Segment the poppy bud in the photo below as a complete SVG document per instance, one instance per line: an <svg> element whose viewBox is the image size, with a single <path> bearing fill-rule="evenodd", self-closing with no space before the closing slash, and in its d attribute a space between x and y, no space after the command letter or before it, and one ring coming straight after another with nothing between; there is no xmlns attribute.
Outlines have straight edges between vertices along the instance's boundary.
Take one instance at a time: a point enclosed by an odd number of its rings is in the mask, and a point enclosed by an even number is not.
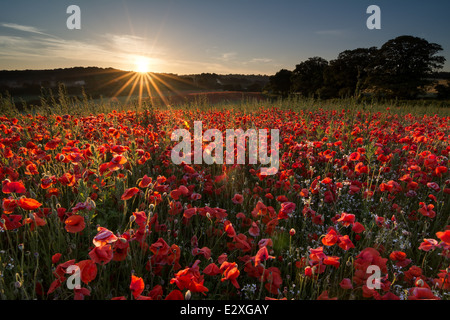
<svg viewBox="0 0 450 320"><path fill-rule="evenodd" d="M130 223L134 222L136 219L135 215L131 215L129 219Z"/></svg>
<svg viewBox="0 0 450 320"><path fill-rule="evenodd" d="M190 300L191 296L191 292L192 291L188 290L187 291L185 294L185 300Z"/></svg>
<svg viewBox="0 0 450 320"><path fill-rule="evenodd" d="M296 232L294 228L291 228L289 232L290 236L294 236Z"/></svg>
<svg viewBox="0 0 450 320"><path fill-rule="evenodd" d="M96 208L96 204L94 200L92 200L89 196L86 200L86 204L92 208Z"/></svg>

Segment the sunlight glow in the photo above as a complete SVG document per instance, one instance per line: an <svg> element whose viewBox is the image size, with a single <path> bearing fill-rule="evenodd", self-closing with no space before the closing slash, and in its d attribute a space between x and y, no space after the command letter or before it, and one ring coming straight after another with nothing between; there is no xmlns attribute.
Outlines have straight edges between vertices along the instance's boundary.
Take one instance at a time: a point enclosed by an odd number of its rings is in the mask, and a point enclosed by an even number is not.
<svg viewBox="0 0 450 320"><path fill-rule="evenodd" d="M147 73L150 71L149 67L150 63L150 59L145 57L139 56L140 57L136 57L134 62L135 66L134 71L136 72L143 73Z"/></svg>

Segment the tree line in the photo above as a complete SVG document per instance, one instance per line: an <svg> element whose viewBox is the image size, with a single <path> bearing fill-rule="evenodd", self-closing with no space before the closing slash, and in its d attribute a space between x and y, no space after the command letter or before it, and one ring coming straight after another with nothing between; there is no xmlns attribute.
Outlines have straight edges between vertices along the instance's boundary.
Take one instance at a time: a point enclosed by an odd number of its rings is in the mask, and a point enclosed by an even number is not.
<svg viewBox="0 0 450 320"><path fill-rule="evenodd" d="M410 99L414 99L426 91L426 87L433 83L432 75L438 70L443 68L446 59L437 53L443 50L441 44L431 43L424 39L411 36L400 36L385 43L380 47L360 48L352 50L346 50L340 53L336 59L329 61L321 57L312 57L296 65L294 70L282 69L269 78L269 82L265 89L270 92L278 95L285 96L292 94L297 94L308 97L323 98L361 97L365 95L371 95L376 97ZM435 88L441 98L449 94L449 81L446 85L440 85Z"/></svg>

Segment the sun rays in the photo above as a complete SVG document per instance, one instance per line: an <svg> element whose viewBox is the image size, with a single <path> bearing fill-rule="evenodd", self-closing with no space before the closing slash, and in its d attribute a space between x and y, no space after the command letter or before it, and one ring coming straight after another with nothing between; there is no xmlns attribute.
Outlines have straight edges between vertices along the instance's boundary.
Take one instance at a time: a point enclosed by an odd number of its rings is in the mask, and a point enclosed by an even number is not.
<svg viewBox="0 0 450 320"><path fill-rule="evenodd" d="M109 81L102 85L110 85L114 83L121 83L120 87L114 92L112 99L116 99L125 92L127 91L125 103L126 104L135 99L136 99L140 108L145 100L153 104L157 100L165 106L170 106L171 97L179 96L183 93L178 90L164 78L172 79L176 81L183 82L187 84L192 84L187 81L175 75L167 74L159 74L149 71L151 62L150 59L143 57L136 57L134 60L135 67L133 71L127 72Z"/></svg>

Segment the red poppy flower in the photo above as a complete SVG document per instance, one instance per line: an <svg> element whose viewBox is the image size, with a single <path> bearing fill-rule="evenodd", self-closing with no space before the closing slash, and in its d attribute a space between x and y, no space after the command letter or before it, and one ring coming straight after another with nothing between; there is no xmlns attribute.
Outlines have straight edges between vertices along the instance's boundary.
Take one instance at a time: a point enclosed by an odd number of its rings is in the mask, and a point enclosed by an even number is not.
<svg viewBox="0 0 450 320"><path fill-rule="evenodd" d="M80 275L81 281L82 281L86 284L87 284L96 278L97 274L97 268L96 263L89 259L87 260L83 260L79 262L76 264L80 269Z"/></svg>
<svg viewBox="0 0 450 320"><path fill-rule="evenodd" d="M344 212L340 215L342 216L336 221L339 222L344 226L346 227L354 223L355 221L355 215L353 214L351 214Z"/></svg>
<svg viewBox="0 0 450 320"><path fill-rule="evenodd" d="M238 289L240 288L240 287L236 279L237 279L240 274L240 272L237 267L237 264L234 262L230 262L224 261L226 262L223 262L219 269L223 276L221 280L222 282L228 280Z"/></svg>
<svg viewBox="0 0 450 320"><path fill-rule="evenodd" d="M11 193L21 194L26 192L26 190L22 182L20 181L9 182L8 180L4 180L2 183L2 192L6 194Z"/></svg>
<svg viewBox="0 0 450 320"><path fill-rule="evenodd" d="M138 185L141 188L147 188L152 182L152 178L147 176L148 175L144 175L140 181Z"/></svg>
<svg viewBox="0 0 450 320"><path fill-rule="evenodd" d="M412 261L409 259L407 259L407 254L401 251L393 251L390 255L389 257L391 260L396 261L396 265L400 267L404 267L410 263Z"/></svg>
<svg viewBox="0 0 450 320"><path fill-rule="evenodd" d="M295 210L296 206L296 204L291 202L284 202L281 204L281 208L278 214L278 219L287 219L289 214L291 213Z"/></svg>
<svg viewBox="0 0 450 320"><path fill-rule="evenodd" d="M336 267L334 268L338 268L340 265L339 257L335 256L328 256L323 259L323 263L326 265L330 265Z"/></svg>
<svg viewBox="0 0 450 320"><path fill-rule="evenodd" d="M257 266L259 265L266 260L275 258L274 256L270 256L269 254L266 246L264 246L260 248L255 256L255 266Z"/></svg>
<svg viewBox="0 0 450 320"><path fill-rule="evenodd" d="M85 226L85 221L83 216L76 214L69 216L65 221L64 220L66 230L71 233L76 233L81 231L84 230Z"/></svg>
<svg viewBox="0 0 450 320"><path fill-rule="evenodd" d="M339 239L338 235L335 229L334 228L330 228L330 229L326 235L322 238L322 243L327 246L332 246L337 243L337 242Z"/></svg>
<svg viewBox="0 0 450 320"><path fill-rule="evenodd" d="M198 209L196 208L187 208L189 209L185 209L183 213L183 217L187 219L189 219L193 216L197 214Z"/></svg>
<svg viewBox="0 0 450 320"><path fill-rule="evenodd" d="M353 224L352 231L356 233L360 233L364 231L365 229L365 228L361 223L357 222L356 222Z"/></svg>
<svg viewBox="0 0 450 320"><path fill-rule="evenodd" d="M141 295L145 287L143 279L139 277L132 275L131 278L130 289L134 297L135 298L136 298Z"/></svg>
<svg viewBox="0 0 450 320"><path fill-rule="evenodd" d="M140 190L138 188L134 187L132 188L126 189L122 196L121 195L121 200L128 200L138 193Z"/></svg>
<svg viewBox="0 0 450 320"><path fill-rule="evenodd" d="M149 247L150 251L155 255L160 256L166 256L169 252L170 246L165 242L163 238L159 238L158 240Z"/></svg>
<svg viewBox="0 0 450 320"><path fill-rule="evenodd" d="M232 224L229 220L226 220L224 223L224 230L227 234L227 235L232 238L237 235L236 234L235 230Z"/></svg>
<svg viewBox="0 0 450 320"><path fill-rule="evenodd" d="M46 221L38 216L36 213L31 213L29 218L28 218L24 220L25 224L30 224L30 230L32 231L37 227L46 225Z"/></svg>
<svg viewBox="0 0 450 320"><path fill-rule="evenodd" d="M339 284L341 288L345 290L352 289L353 289L353 286L351 280L349 278L345 278L339 283L341 284Z"/></svg>
<svg viewBox="0 0 450 320"><path fill-rule="evenodd" d="M244 199L242 195L238 194L235 194L233 198L232 197L232 202L235 204L242 204Z"/></svg>
<svg viewBox="0 0 450 320"><path fill-rule="evenodd" d="M20 198L17 202L18 206L25 210L35 210L38 208L42 205L41 203L34 199L28 198Z"/></svg>
<svg viewBox="0 0 450 320"><path fill-rule="evenodd" d="M436 212L433 210L435 205L431 204L426 205L425 203L421 202L418 204L422 207L417 211L420 213L424 216L431 218L433 218L436 216Z"/></svg>
<svg viewBox="0 0 450 320"><path fill-rule="evenodd" d="M424 239L422 243L420 244L419 249L424 251L428 251L433 250L438 246L438 242L434 239Z"/></svg>
<svg viewBox="0 0 450 320"><path fill-rule="evenodd" d="M112 159L108 164L108 169L111 171L115 171L122 168L125 163L127 163L127 159L124 156L120 155L115 155Z"/></svg>
<svg viewBox="0 0 450 320"><path fill-rule="evenodd" d="M148 294L149 297L153 300L161 300L163 296L163 288L162 286L158 284L153 287Z"/></svg>
<svg viewBox="0 0 450 320"><path fill-rule="evenodd" d="M76 176L69 173L65 173L64 175L57 179L62 185L69 186L69 187L74 186L76 182Z"/></svg>
<svg viewBox="0 0 450 320"><path fill-rule="evenodd" d="M3 214L1 218L2 218L0 222L0 227L5 230L12 230L20 228L22 225L21 221L22 219L22 215L17 215L7 214L9 215Z"/></svg>
<svg viewBox="0 0 450 320"><path fill-rule="evenodd" d="M202 255L207 261L211 256L211 251L208 247L204 247L200 249L199 248L195 248L192 250L192 254L195 256L198 255Z"/></svg>
<svg viewBox="0 0 450 320"><path fill-rule="evenodd" d="M260 229L255 221L252 221L252 224L248 231L250 235L254 237L258 237L260 233Z"/></svg>
<svg viewBox="0 0 450 320"><path fill-rule="evenodd" d="M282 282L281 273L279 269L275 267L270 267L266 269L265 270L263 276L263 281L265 281L266 282L265 287L271 294L277 294L279 289L282 284Z"/></svg>
<svg viewBox="0 0 450 320"><path fill-rule="evenodd" d="M448 245L450 245L450 230L446 230L443 232L438 232L436 233L437 237Z"/></svg>
<svg viewBox="0 0 450 320"><path fill-rule="evenodd" d="M355 152L351 153L348 159L350 161L359 161L361 158L361 154L358 152Z"/></svg>
<svg viewBox="0 0 450 320"><path fill-rule="evenodd" d="M324 252L323 254L323 247L319 247L315 249L311 248L310 250L310 254L309 256L312 261L317 262L322 261L326 256Z"/></svg>
<svg viewBox="0 0 450 320"><path fill-rule="evenodd" d="M90 290L86 288L78 288L80 289L75 288L74 291L74 300L84 300L85 295L86 296L90 296Z"/></svg>
<svg viewBox="0 0 450 320"><path fill-rule="evenodd" d="M218 266L214 263L210 263L203 271L203 273L207 275L212 276L219 274L220 274L220 271Z"/></svg>
<svg viewBox="0 0 450 320"><path fill-rule="evenodd" d="M137 212L133 212L134 221L141 227L142 227L146 224L147 220L147 216L145 212L146 211L141 211Z"/></svg>
<svg viewBox="0 0 450 320"><path fill-rule="evenodd" d="M440 298L434 295L432 291L428 288L420 287L414 287L409 290L409 293L408 300L440 300Z"/></svg>
<svg viewBox="0 0 450 320"><path fill-rule="evenodd" d="M308 197L309 194L308 189L304 188L300 191L299 195L300 193L300 196L305 198Z"/></svg>
<svg viewBox="0 0 450 320"><path fill-rule="evenodd" d="M184 296L180 290L176 289L174 290L173 290L166 296L165 300L184 300Z"/></svg>
<svg viewBox="0 0 450 320"><path fill-rule="evenodd" d="M338 244L339 247L345 250L348 250L355 247L351 240L350 239L348 235L344 235L346 236L340 236L338 240L339 241Z"/></svg>
<svg viewBox="0 0 450 320"><path fill-rule="evenodd" d="M57 253L53 255L52 258L52 264L57 264L59 262L61 255L61 253Z"/></svg>
<svg viewBox="0 0 450 320"><path fill-rule="evenodd" d="M113 251L111 245L104 245L100 247L94 247L89 253L90 258L96 263L101 264L106 264L110 262L113 257Z"/></svg>
<svg viewBox="0 0 450 320"><path fill-rule="evenodd" d="M18 200L5 198L2 201L2 207L5 214L9 214L15 211L13 210L18 206L17 201Z"/></svg>

